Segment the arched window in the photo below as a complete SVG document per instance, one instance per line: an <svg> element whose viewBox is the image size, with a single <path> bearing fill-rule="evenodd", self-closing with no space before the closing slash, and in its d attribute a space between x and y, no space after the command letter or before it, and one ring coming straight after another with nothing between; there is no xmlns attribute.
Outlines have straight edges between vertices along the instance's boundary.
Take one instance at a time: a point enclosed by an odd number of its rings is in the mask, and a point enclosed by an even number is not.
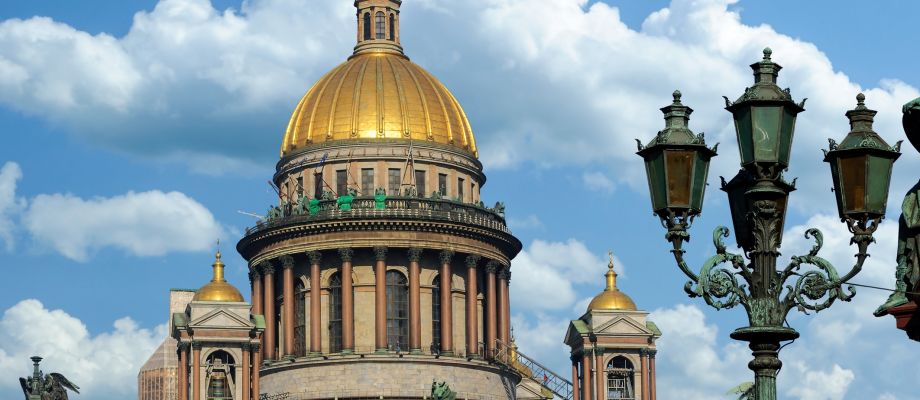
<svg viewBox="0 0 920 400"><path fill-rule="evenodd" d="M305 287L303 282L299 282L295 291L294 314L295 312L294 325L294 355L301 357L306 355L305 332L306 332L305 319Z"/></svg>
<svg viewBox="0 0 920 400"><path fill-rule="evenodd" d="M615 356L607 365L606 374L607 372L607 399L621 399L630 400L635 399L634 384L634 371L633 364L626 358L622 356Z"/></svg>
<svg viewBox="0 0 920 400"><path fill-rule="evenodd" d="M376 39L385 39L386 29L385 23L386 21L385 16L383 12L377 12L375 19L375 35Z"/></svg>
<svg viewBox="0 0 920 400"><path fill-rule="evenodd" d="M391 270L386 272L386 287L387 321L387 339L389 349L395 351L402 351L408 348L409 313L408 300L408 285L407 278L400 272Z"/></svg>
<svg viewBox="0 0 920 400"><path fill-rule="evenodd" d="M371 39L371 20L370 15L369 13L365 13L363 17L363 36L364 40L368 40Z"/></svg>
<svg viewBox="0 0 920 400"><path fill-rule="evenodd" d="M233 398L231 388L234 386L232 380L235 374L235 363L233 357L227 352L223 350L217 350L207 356L206 362L208 374L206 379L207 385L206 398L209 400L221 400Z"/></svg>
<svg viewBox="0 0 920 400"><path fill-rule="evenodd" d="M396 40L395 35L395 16L394 14L390 14L389 21L389 39L393 41L395 41Z"/></svg>
<svg viewBox="0 0 920 400"><path fill-rule="evenodd" d="M329 328L330 352L337 353L342 350L342 284L341 275L337 272L330 277L329 284Z"/></svg>
<svg viewBox="0 0 920 400"><path fill-rule="evenodd" d="M432 324L432 347L433 353L440 350L442 342L440 324L441 314L440 305L441 307L440 294L441 289L440 284L440 277L436 276L433 281L432 286L432 298L431 302L432 306L431 314Z"/></svg>

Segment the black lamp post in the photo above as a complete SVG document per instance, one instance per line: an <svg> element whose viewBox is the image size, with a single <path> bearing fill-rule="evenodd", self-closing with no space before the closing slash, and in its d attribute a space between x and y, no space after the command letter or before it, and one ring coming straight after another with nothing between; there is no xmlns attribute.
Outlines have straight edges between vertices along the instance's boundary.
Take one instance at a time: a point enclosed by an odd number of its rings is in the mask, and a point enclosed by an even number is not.
<svg viewBox="0 0 920 400"><path fill-rule="evenodd" d="M744 250L744 256L728 252L722 238L729 236L729 228L719 226L712 235L717 254L708 259L697 275L684 261L683 243L689 240L689 224L701 211L709 159L715 155L715 149L705 148L702 135L693 135L685 125L691 110L679 103L679 93L675 91L675 103L662 109L668 124L647 147L640 146L638 154L645 160L654 212L667 229L666 239L672 243L672 252L679 267L690 279L684 290L692 297L702 297L707 304L717 309L742 305L748 313L749 325L731 332L731 338L748 342L754 357L748 366L755 372L755 400L776 400L776 375L782 364L778 357L779 343L797 338L799 333L784 324L788 312L794 308L804 312L824 310L838 299L849 301L856 292L851 286L845 292L842 286L861 270L872 235L884 215L892 164L899 155L898 150L887 145L871 128L874 111L866 109L861 95L856 109L848 112L852 130L838 147L833 145L825 158L831 165L841 219L846 222L858 247L857 263L842 277L827 260L817 255L823 243L822 232L813 228L806 231L805 238L814 238L816 244L808 254L792 257L790 264L779 270L776 265L782 238L789 193L796 189L781 176L789 165L796 115L803 111L804 102L794 103L788 89L780 89L776 82L780 66L771 60L771 50L766 48L761 61L751 64L756 82L734 103L725 98L726 109L733 114L741 160L741 171L728 182L722 179L722 188L728 195L738 245Z"/></svg>

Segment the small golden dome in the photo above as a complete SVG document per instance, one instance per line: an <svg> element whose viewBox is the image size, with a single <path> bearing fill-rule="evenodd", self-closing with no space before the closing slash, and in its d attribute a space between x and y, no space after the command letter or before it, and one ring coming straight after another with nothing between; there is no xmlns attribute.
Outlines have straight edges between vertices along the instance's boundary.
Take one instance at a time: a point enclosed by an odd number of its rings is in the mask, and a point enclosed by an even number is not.
<svg viewBox="0 0 920 400"><path fill-rule="evenodd" d="M450 146L478 156L474 136L469 122L459 103L449 90L431 74L412 62L399 51L370 49L374 51L358 53L320 78L303 97L293 112L286 130L281 148L282 157L304 147L329 142L351 140L391 140L396 139L424 141Z"/></svg>
<svg viewBox="0 0 920 400"><path fill-rule="evenodd" d="M632 299L627 295L619 290L616 285L616 279L617 275L614 270L612 252L609 253L610 259L608 266L608 270L605 275L606 279L606 289L593 298L587 308L588 312L595 310L623 310L634 311L638 309Z"/></svg>
<svg viewBox="0 0 920 400"><path fill-rule="evenodd" d="M200 288L193 297L193 301L208 301L231 302L241 302L245 301L240 291L224 279L224 265L221 260L221 254L218 250L214 264L212 264L213 270L213 277L211 281Z"/></svg>

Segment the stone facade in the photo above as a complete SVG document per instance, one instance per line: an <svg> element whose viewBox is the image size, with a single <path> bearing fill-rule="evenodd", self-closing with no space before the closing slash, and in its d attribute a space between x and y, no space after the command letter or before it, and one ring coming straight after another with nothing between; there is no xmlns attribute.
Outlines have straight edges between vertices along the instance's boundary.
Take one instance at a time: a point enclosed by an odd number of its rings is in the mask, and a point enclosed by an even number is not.
<svg viewBox="0 0 920 400"><path fill-rule="evenodd" d="M367 356L331 357L327 360L298 361L291 363L277 364L262 370L262 393L269 396L288 394L288 400L312 399L359 398L420 399L430 395L430 388L433 380L448 382L453 391L458 393L457 399L510 400L516 398L516 388L521 378L519 374L506 368L501 368L483 361L468 361L460 358L405 355L401 357L366 355ZM340 384L330 385L331 381Z"/></svg>

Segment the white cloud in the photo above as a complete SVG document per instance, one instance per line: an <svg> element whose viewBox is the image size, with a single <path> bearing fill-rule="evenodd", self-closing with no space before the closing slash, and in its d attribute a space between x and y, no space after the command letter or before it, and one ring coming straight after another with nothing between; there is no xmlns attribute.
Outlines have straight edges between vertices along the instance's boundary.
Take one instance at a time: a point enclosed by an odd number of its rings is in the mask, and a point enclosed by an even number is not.
<svg viewBox="0 0 920 400"><path fill-rule="evenodd" d="M507 222L510 228L514 230L521 229L542 229L544 226L542 222L539 217L533 214L531 214L523 218L516 218L512 216L507 217Z"/></svg>
<svg viewBox="0 0 920 400"><path fill-rule="evenodd" d="M721 95L738 96L752 81L748 65L759 58L762 47L772 46L775 60L784 65L780 85L791 87L796 98L809 97L808 111L800 116L797 141L792 174L801 174L803 184L792 205L807 212L832 208L829 178L817 149L826 146L825 137L843 137L848 127L842 112L853 107L856 91L866 91L869 106L879 110L877 130L892 140L900 134L898 105L920 94L917 89L893 79L877 83L877 87L861 87L832 65L831 60L815 46L765 26L744 26L734 0L673 0L668 7L649 16L638 31L625 25L616 6L582 0L497 1L493 0L407 2L402 15L403 43L412 58L436 74L458 94L477 130L484 164L494 168L529 162L544 166L599 163L612 186L626 182L643 191L641 163L635 153L634 136L647 140L663 126L658 108L668 103L673 89L682 89L685 103L696 108L691 127L725 144L712 169L714 175L734 172L737 160L729 114L720 108ZM354 40L354 13L349 3L266 0L245 1L241 10L216 11L208 0L161 0L153 11L138 13L125 37L94 36L46 18L4 21L0 26L0 102L23 111L53 118L93 141L124 150L178 160L183 153L263 162L273 156L285 123L298 98L324 72L346 58ZM911 181L897 171L917 170L918 161L904 157L896 169L893 193L903 192ZM715 79L690 79L686 77L719 77Z"/></svg>
<svg viewBox="0 0 920 400"><path fill-rule="evenodd" d="M25 201L16 196L17 181L22 178L22 172L18 164L14 162L6 162L0 170L0 238L4 243L7 251L11 251L15 244L15 238L13 233L15 228L15 224L14 219L25 205Z"/></svg>
<svg viewBox="0 0 920 400"><path fill-rule="evenodd" d="M30 299L19 302L5 311L0 323L0 374L8 379L0 380L0 398L21 398L21 391L16 377L27 376L32 372L30 357L36 354L45 357L41 367L46 373L59 372L82 388L80 397L96 399L124 399L136 396L136 376L140 367L166 334L166 326L162 325L153 330L140 328L133 320L127 317L116 320L111 331L91 335L81 321L62 310L48 310L39 300Z"/></svg>
<svg viewBox="0 0 920 400"><path fill-rule="evenodd" d="M801 365L796 365L797 372L803 376L801 384L793 387L789 390L789 394L797 397L802 400L839 400L844 398L849 386L853 381L855 377L853 371L842 368L835 363L830 371L815 371Z"/></svg>
<svg viewBox="0 0 920 400"><path fill-rule="evenodd" d="M126 194L107 198L84 199L68 194L39 195L34 198L21 220L37 243L48 246L69 258L85 262L93 251L108 247L118 248L136 256L157 256L176 251L198 251L210 248L215 240L223 236L224 230L206 207L180 192L163 192L155 190L140 193L130 192Z"/></svg>
<svg viewBox="0 0 920 400"><path fill-rule="evenodd" d="M574 284L597 283L596 291L602 290L606 263L590 251L581 241L572 238L562 242L550 242L536 239L512 261L513 278L515 282L511 287L511 295L516 308L530 311L569 310L577 299ZM615 267L620 274L625 270L618 258L614 257Z"/></svg>
<svg viewBox="0 0 920 400"><path fill-rule="evenodd" d="M587 172L587 171L582 174L582 182L588 189L606 193L611 193L614 191L616 184L603 173L597 171Z"/></svg>

